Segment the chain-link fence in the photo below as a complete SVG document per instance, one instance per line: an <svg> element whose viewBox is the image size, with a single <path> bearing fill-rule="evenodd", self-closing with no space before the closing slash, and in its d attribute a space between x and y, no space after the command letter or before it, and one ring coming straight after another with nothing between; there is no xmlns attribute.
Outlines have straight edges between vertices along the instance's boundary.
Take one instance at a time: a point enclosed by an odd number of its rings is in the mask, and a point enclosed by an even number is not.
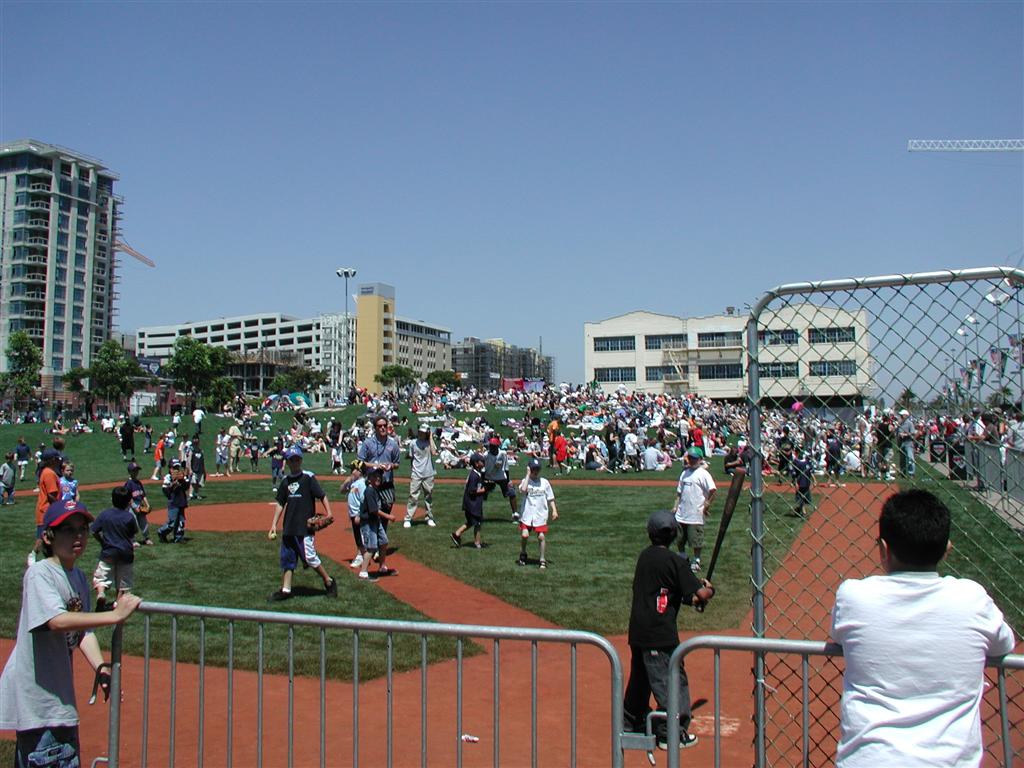
<svg viewBox="0 0 1024 768"><path fill-rule="evenodd" d="M1022 316L1024 272L1006 267L782 286L766 295L753 310L747 332L751 441L755 454L751 472L755 635L816 640L828 634L834 593L841 580L878 573L877 518L882 501L898 488L921 487L935 492L952 510L952 550L941 572L976 580L988 590L1019 637L1024 633L1024 486L1024 427L1019 408L1024 389L1024 354ZM769 665L758 660L756 695L759 765L803 765L800 720L801 669L774 656ZM834 759L842 678L840 660L816 659L807 765L830 765ZM1024 696L1018 679L1008 692L1010 722L1019 748L1024 717ZM988 693L983 706L987 747L995 743L998 730ZM989 749L994 765L1001 756Z"/></svg>

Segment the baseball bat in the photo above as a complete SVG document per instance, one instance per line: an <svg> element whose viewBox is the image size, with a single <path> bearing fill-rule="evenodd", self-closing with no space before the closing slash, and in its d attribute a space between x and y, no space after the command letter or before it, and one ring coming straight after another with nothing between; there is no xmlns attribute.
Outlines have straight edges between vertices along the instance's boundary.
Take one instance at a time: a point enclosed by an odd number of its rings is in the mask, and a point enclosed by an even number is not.
<svg viewBox="0 0 1024 768"><path fill-rule="evenodd" d="M725 503L709 566L705 578L710 582L719 557L723 542L744 485L746 470L738 467L734 472ZM703 612L703 604L696 607L699 612Z"/></svg>

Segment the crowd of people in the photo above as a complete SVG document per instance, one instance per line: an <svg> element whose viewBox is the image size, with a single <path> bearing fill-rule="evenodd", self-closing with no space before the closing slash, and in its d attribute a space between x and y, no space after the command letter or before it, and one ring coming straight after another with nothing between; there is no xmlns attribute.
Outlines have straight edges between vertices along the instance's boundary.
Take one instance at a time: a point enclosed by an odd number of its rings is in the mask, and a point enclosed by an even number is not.
<svg viewBox="0 0 1024 768"><path fill-rule="evenodd" d="M715 596L714 585L701 577L704 525L717 489L708 461L718 455L729 473L753 460L745 408L700 398L555 389L529 393L450 392L419 389L410 402L412 417L402 415L396 396L362 394L369 413L346 426L333 416L324 423L304 409L295 409L290 428L274 430L272 417L243 403L223 413L228 423L213 435L217 476L258 469L261 457L269 460L276 503L267 538L278 540L281 584L270 600L290 599L296 569L307 566L321 578L325 595L336 598L339 586L316 552L315 534L335 521L323 483L302 464L308 453L329 453L332 473L344 476L342 488L354 549L350 565L362 580L397 575L388 563L389 525L437 527L433 495L437 465L467 470L460 508L465 520L449 533L452 547L483 548L483 521L500 518L505 505L519 532L518 566L549 567L549 526L560 518L554 490L542 468L565 475L577 468L608 472L659 472L681 463L672 511L652 514L646 526L652 545L640 555L634 576L629 638L632 657L624 704L626 729L644 730L652 697L661 709L667 704L668 661L678 640L677 615L680 605L703 606ZM100 429L115 436L125 463L125 482L112 490L110 507L94 517L81 502L73 465L65 452L64 431L53 429L52 443L33 452L22 437L0 467L3 503L10 503L35 456L36 534L26 573L18 641L0 680L0 726L18 730L18 754L77 753L77 714L61 692L70 682L67 648L79 647L106 687L110 679L91 629L123 622L140 604L133 594L135 550L154 545L147 518L153 507L140 476L135 439L142 439L141 455L150 454L168 513L155 538L164 543L186 542L186 512L191 501L201 499L207 476L203 446L204 410L175 414L169 430L158 434L140 420L123 417L101 422ZM848 660L839 753L843 765L897 753L863 734L878 726L875 708L896 706L904 692L877 658L902 658L893 643L902 618L873 621L868 594L882 588L897 601L915 600L944 618L943 626L983 626L991 630L984 644L972 649L963 631L947 631L942 641L966 655L1008 653L1013 636L988 596L970 581L942 588L931 581L948 533L948 511L932 495L914 491L894 495L882 510L879 539L888 576L844 583L837 596L832 633L844 645ZM811 501L809 490L816 476L836 486L846 474L887 480L915 476L917 455L929 441L994 443L1006 449L1024 449L1024 422L1016 411L1003 419L978 411L959 417L914 418L908 410L863 408L847 421L793 407L763 411L763 470L792 480L799 514ZM957 687L938 683L927 693L937 702L960 701L974 689L974 677L958 667ZM965 732L978 710L967 707L961 717L921 719L915 726L923 735L941 726ZM54 664L60 685L43 693L39 709L25 697L38 683L38 664ZM698 741L690 729L689 688L684 670L681 677L680 748ZM75 567L90 534L101 547L91 582ZM408 461L409 489L404 516L396 511L395 470ZM849 693L866 680L875 692L862 700ZM30 630L47 629L41 650ZM667 748L667 728L656 731L658 745ZM973 755L977 749L967 733L965 747ZM530 558L530 540L536 540L537 559ZM525 463L520 481L511 469ZM484 516L485 502L499 509Z"/></svg>

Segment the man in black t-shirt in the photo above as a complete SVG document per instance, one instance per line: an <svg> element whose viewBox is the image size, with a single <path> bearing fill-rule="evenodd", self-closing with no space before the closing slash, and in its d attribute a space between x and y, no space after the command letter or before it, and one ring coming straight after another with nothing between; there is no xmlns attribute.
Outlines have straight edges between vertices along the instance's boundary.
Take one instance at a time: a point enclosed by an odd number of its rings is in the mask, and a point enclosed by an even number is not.
<svg viewBox="0 0 1024 768"><path fill-rule="evenodd" d="M326 595L337 597L337 583L326 571L317 554L314 543L314 532L310 528L308 520L316 515L316 501L323 507L323 516L329 519L333 517L327 497L313 473L302 470L302 450L295 445L285 452L288 474L278 486L276 497L277 504L268 536L273 541L277 536L277 525L283 513L282 537L280 547L280 562L282 573L282 588L270 596L271 601L285 600L291 597L292 577L298 563L302 561L303 567L312 567L322 577Z"/></svg>
<svg viewBox="0 0 1024 768"><path fill-rule="evenodd" d="M651 711L649 698L653 693L659 709L666 710L668 702L669 660L679 642L677 618L679 608L682 603L695 606L707 603L715 595L710 581L698 579L693 573L687 558L683 553L675 553L669 548L677 536L678 526L671 511L653 512L647 522L647 531L652 544L640 554L634 574L628 636L631 653L630 675L624 699L624 717L626 730L644 731L646 715ZM688 733L691 717L689 689L685 668L680 666L680 711L681 747L696 744L697 736ZM658 748L667 749L667 724L659 721L656 725Z"/></svg>

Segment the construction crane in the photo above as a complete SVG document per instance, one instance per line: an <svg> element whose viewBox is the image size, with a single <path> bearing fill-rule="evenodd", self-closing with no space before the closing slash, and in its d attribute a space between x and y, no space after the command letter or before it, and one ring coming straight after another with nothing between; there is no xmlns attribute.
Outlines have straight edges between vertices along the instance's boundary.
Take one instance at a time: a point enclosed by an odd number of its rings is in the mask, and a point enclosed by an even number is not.
<svg viewBox="0 0 1024 768"><path fill-rule="evenodd" d="M933 139L917 139L908 141L908 151L943 151L966 152L991 152L1024 151L1024 139L977 139L969 140Z"/></svg>
<svg viewBox="0 0 1024 768"><path fill-rule="evenodd" d="M150 259L130 246L122 240L117 240L114 244L114 251L119 251L128 254L144 264L152 268L157 265Z"/></svg>

